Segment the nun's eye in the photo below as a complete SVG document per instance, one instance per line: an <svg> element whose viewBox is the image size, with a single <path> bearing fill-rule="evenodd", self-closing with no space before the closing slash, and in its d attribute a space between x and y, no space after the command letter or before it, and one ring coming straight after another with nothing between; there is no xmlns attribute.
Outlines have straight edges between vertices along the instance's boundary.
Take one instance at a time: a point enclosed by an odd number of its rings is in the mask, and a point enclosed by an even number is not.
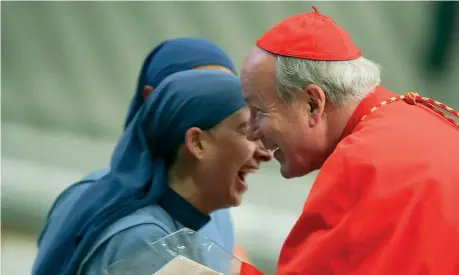
<svg viewBox="0 0 459 275"><path fill-rule="evenodd" d="M245 135L247 127L247 124L249 123L245 122L243 123L241 123L238 128L237 131L239 133Z"/></svg>
<svg viewBox="0 0 459 275"><path fill-rule="evenodd" d="M248 133L249 129L249 125L247 123L242 129L241 133L244 135L246 135Z"/></svg>

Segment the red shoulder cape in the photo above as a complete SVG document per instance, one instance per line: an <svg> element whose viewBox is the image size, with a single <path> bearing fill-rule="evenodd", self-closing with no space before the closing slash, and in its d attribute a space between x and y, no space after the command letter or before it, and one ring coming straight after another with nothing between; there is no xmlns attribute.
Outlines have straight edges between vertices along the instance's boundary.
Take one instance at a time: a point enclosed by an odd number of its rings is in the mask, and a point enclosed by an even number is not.
<svg viewBox="0 0 459 275"><path fill-rule="evenodd" d="M372 107L395 95L379 86L375 92L361 103L348 123L342 139L336 149L323 166L312 188L302 213L283 246L278 264L278 275L455 275L459 274L459 131L448 122L427 108L411 105L401 101L389 104L368 115L364 121L360 121L361 117L369 113Z"/></svg>

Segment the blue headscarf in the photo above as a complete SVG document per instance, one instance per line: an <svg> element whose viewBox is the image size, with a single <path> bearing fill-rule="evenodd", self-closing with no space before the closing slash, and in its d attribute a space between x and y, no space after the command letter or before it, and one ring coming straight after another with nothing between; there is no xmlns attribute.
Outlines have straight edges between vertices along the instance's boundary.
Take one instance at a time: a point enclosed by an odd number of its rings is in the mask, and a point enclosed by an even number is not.
<svg viewBox="0 0 459 275"><path fill-rule="evenodd" d="M218 65L223 66L229 69L235 74L237 74L235 67L228 55L214 42L200 38L185 37L166 40L155 47L144 60L138 79L137 87L134 95L131 101L124 127L126 129L128 125L137 113L144 102L143 90L145 85L149 85L154 88L158 87L159 83L168 76L174 73L189 70L200 66L209 65ZM61 201L62 197L73 187L80 184L94 181L94 178L97 178L108 169L95 171L88 176L83 180L76 183L63 192L55 202L48 214L47 218L48 220L55 207L57 202ZM42 235L37 241L40 246Z"/></svg>
<svg viewBox="0 0 459 275"><path fill-rule="evenodd" d="M138 80L136 92L131 102L127 117L125 124L125 129L138 111L144 100L143 92L145 84L156 88L163 79L172 74L178 72L188 70L205 65L218 65L223 66L229 69L235 74L237 73L233 63L226 53L217 45L211 41L199 38L178 38L168 40L155 47L149 55L145 58Z"/></svg>
<svg viewBox="0 0 459 275"><path fill-rule="evenodd" d="M62 227L34 270L34 275L74 275L85 256L101 232L119 219L143 207L156 204L168 186L166 160L175 155L179 147L183 142L186 131L192 127L198 127L204 130L213 128L223 120L238 110L245 106L239 79L238 77L224 72L213 70L190 70L171 75L161 82L154 93L149 96L120 139L113 153L109 173L89 186L77 202L73 204L72 214L67 217Z"/></svg>

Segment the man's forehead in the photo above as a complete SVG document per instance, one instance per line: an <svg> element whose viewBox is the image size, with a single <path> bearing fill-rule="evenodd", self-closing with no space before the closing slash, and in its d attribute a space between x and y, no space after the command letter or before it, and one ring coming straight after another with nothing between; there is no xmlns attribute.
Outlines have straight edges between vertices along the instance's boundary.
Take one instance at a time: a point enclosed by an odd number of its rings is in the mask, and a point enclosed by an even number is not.
<svg viewBox="0 0 459 275"><path fill-rule="evenodd" d="M274 56L263 50L255 46L251 50L244 60L244 65L249 65L247 66L254 65L261 65L265 62L263 61L268 61L268 60L270 56L274 57Z"/></svg>
<svg viewBox="0 0 459 275"><path fill-rule="evenodd" d="M256 99L253 97L257 97L255 96L257 95L251 92L247 89L244 89L243 92L244 99L247 104L253 103L252 102Z"/></svg>
<svg viewBox="0 0 459 275"><path fill-rule="evenodd" d="M276 57L256 47L255 47L244 60L243 68L241 74L241 79L244 93L244 97L247 103L251 103L260 100L261 93L267 92L275 87L276 67Z"/></svg>

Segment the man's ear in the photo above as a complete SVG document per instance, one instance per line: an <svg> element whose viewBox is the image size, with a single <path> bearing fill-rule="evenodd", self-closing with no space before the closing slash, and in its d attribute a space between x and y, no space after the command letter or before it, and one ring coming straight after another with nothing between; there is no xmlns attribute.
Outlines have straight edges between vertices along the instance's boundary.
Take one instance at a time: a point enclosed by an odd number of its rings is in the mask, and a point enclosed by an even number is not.
<svg viewBox="0 0 459 275"><path fill-rule="evenodd" d="M314 84L308 84L305 88L303 93L299 93L298 97L302 97L302 101L307 103L307 109L309 114L310 120L310 125L313 126L317 124L321 119L324 113L326 101L326 97L325 93L322 88Z"/></svg>
<svg viewBox="0 0 459 275"><path fill-rule="evenodd" d="M145 85L143 91L143 100L145 101L148 97L154 90L154 88L148 85Z"/></svg>
<svg viewBox="0 0 459 275"><path fill-rule="evenodd" d="M188 129L185 135L185 141L184 139L185 146L190 154L195 158L199 160L203 158L204 152L204 143L205 133L201 129L196 127L191 127L193 128Z"/></svg>

